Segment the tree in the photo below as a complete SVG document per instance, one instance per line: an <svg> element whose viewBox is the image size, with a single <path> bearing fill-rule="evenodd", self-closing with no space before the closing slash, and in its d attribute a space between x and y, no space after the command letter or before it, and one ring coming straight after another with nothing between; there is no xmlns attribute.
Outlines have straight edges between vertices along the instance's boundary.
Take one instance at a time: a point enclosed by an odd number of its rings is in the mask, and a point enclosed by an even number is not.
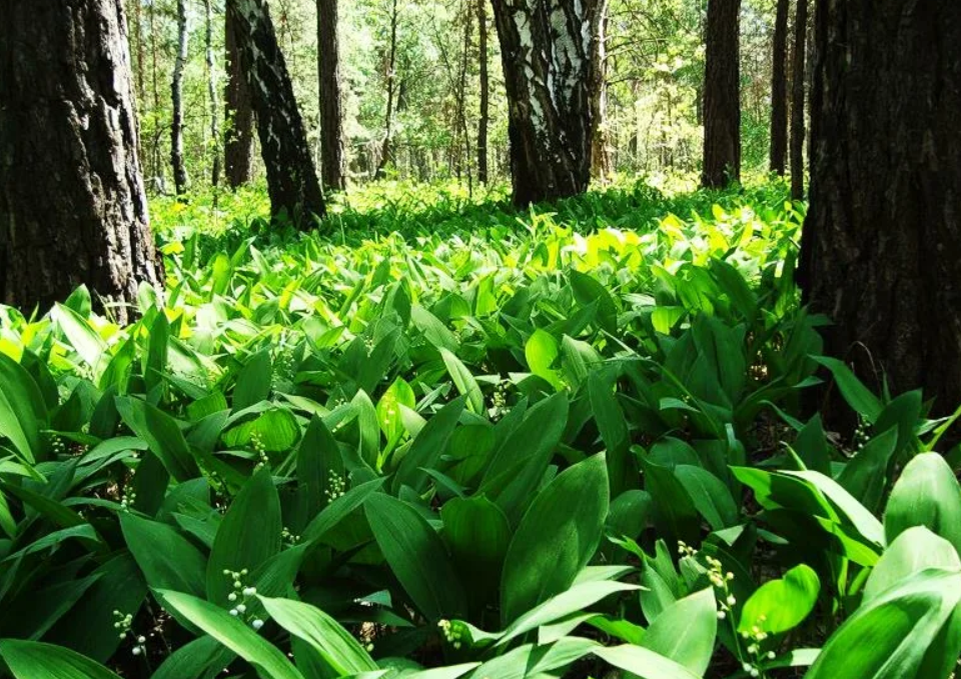
<svg viewBox="0 0 961 679"><path fill-rule="evenodd" d="M219 108L219 103L216 68L213 47L213 13L211 0L204 0L205 12L205 57L208 81L208 95L210 106L210 135L215 148L211 170L211 178L212 186L216 188L219 184L221 168L221 155L219 151L220 129L218 112Z"/></svg>
<svg viewBox="0 0 961 679"><path fill-rule="evenodd" d="M175 193L179 196L185 193L187 186L187 173L184 159L183 140L183 79L188 53L188 24L186 4L186 0L177 0L177 42L178 48L171 82L172 104L173 118L171 128L171 162L173 171L175 187Z"/></svg>
<svg viewBox="0 0 961 679"><path fill-rule="evenodd" d="M507 96L513 199L517 206L574 195L585 191L590 181L592 132L591 92L593 63L595 56L593 27L604 10L605 0L506 0L493 3L495 22L500 42Z"/></svg>
<svg viewBox="0 0 961 679"><path fill-rule="evenodd" d="M397 49L399 17L398 0L392 0L390 19L390 34L386 68L387 98L385 118L385 132L379 161L375 176L377 178L384 178L386 167L391 160L392 150L391 144L392 140L396 75Z"/></svg>
<svg viewBox="0 0 961 679"><path fill-rule="evenodd" d="M793 67L791 129L790 161L791 165L791 191L793 200L802 200L804 196L805 136L805 84L807 77L806 55L807 45L808 0L797 0Z"/></svg>
<svg viewBox="0 0 961 679"><path fill-rule="evenodd" d="M876 0L870 3L818 0L815 17L815 58L811 108L812 128L810 206L804 226L799 273L805 300L814 311L829 314L835 323L825 331L825 353L850 359L859 375L877 390L883 373L893 394L922 386L926 397L937 397L937 413L948 412L961 400L961 225L961 137L957 115L961 108L961 4L947 1Z"/></svg>
<svg viewBox="0 0 961 679"><path fill-rule="evenodd" d="M790 4L790 0L777 0L776 16L773 43L771 104L770 157L770 170L782 177L785 173L788 140L787 136L788 122L788 98L786 72L788 23Z"/></svg>
<svg viewBox="0 0 961 679"><path fill-rule="evenodd" d="M488 68L489 62L488 35L488 18L486 8L487 0L476 0L477 5L479 60L479 111L477 141L477 150L478 182L487 183L489 178L488 159L488 134L490 115L490 88Z"/></svg>
<svg viewBox="0 0 961 679"><path fill-rule="evenodd" d="M29 310L37 304L42 312L83 284L90 288L100 310L108 306L119 323L127 322L133 315L124 304L134 304L140 283L160 286L162 277L148 223L146 198L137 152L137 137L126 23L121 3L114 0L6 0L0 28L0 301Z"/></svg>
<svg viewBox="0 0 961 679"><path fill-rule="evenodd" d="M225 24L225 43L227 78L225 90L225 117L227 128L224 145L225 172L228 185L235 189L249 182L252 175L252 165L254 134L254 116L249 92L244 74L237 40L236 15L226 11Z"/></svg>
<svg viewBox="0 0 961 679"><path fill-rule="evenodd" d="M310 225L301 215L313 214L319 216L326 214L324 200L307 142L304 125L294 96L292 85L265 0L228 0L228 12L234 13L234 35L241 58L242 67L256 118L262 156L266 167L268 188L273 215L285 212L303 227Z"/></svg>
<svg viewBox="0 0 961 679"><path fill-rule="evenodd" d="M323 186L330 190L346 190L346 160L344 134L342 79L340 60L338 29L338 0L317 0L318 36L318 61L321 131L321 164Z"/></svg>
<svg viewBox="0 0 961 679"><path fill-rule="evenodd" d="M592 164L591 173L595 179L603 179L611 172L611 159L608 146L609 142L606 124L607 112L607 67L606 38L608 17L606 2L594 16L591 27L592 39L592 66L590 75L591 107L591 121L592 125L591 138L592 149L591 154Z"/></svg>
<svg viewBox="0 0 961 679"><path fill-rule="evenodd" d="M739 20L741 0L709 0L706 29L706 40L704 98L703 118L704 122L704 147L702 185L709 188L722 188L730 182L739 180L741 159L740 136L741 113L740 109L739 54Z"/></svg>

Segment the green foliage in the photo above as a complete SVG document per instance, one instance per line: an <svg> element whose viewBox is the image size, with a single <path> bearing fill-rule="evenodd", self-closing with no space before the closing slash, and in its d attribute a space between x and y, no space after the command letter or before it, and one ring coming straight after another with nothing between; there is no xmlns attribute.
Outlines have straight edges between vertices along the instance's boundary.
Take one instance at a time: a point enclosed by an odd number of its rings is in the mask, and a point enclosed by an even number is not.
<svg viewBox="0 0 961 679"><path fill-rule="evenodd" d="M873 395L841 362L821 355L820 319L799 306L792 269L803 206L785 203L778 184L729 194L661 195L640 183L518 214L503 204L465 201L423 206L416 194L368 211L340 204L330 233L303 234L243 218L206 230L198 207L162 208L159 219L168 274L167 296L141 290L140 321L122 329L95 312L85 289L38 319L0 306L0 589L3 672L18 678L121 676L319 678L362 676L483 679L603 676L611 666L638 677L778 677L782 669L812 666L810 677L864 676L945 677L958 656L961 494L950 459L931 449L947 421L928 421L920 393ZM828 433L820 418L801 417L804 391L832 379L861 422L856 432Z"/></svg>

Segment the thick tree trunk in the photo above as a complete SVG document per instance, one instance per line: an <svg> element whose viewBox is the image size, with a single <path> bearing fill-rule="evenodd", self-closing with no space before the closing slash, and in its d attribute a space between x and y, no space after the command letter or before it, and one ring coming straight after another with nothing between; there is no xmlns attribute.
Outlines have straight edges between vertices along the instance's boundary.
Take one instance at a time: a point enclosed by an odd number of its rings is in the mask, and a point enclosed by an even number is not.
<svg viewBox="0 0 961 679"><path fill-rule="evenodd" d="M805 85L807 78L806 58L807 46L808 0L797 0L793 66L790 158L791 168L791 191L793 200L802 200L804 196L805 139Z"/></svg>
<svg viewBox="0 0 961 679"><path fill-rule="evenodd" d="M235 14L235 34L248 89L256 116L261 150L267 173L268 190L273 214L278 215L285 212L303 228L310 228L309 214L320 216L325 214L324 198L316 174L306 137L305 129L294 96L292 85L265 0L228 0L228 11Z"/></svg>
<svg viewBox="0 0 961 679"><path fill-rule="evenodd" d="M399 13L397 0L393 0L390 21L390 42L388 48L388 54L386 74L387 92L387 99L385 119L385 134L382 145L380 160L376 171L375 178L383 178L388 164L392 159L392 141L394 106L394 94L396 78L396 65Z"/></svg>
<svg viewBox="0 0 961 679"><path fill-rule="evenodd" d="M706 33L706 60L704 90L704 147L702 185L711 188L722 188L732 181L739 181L741 158L740 138L739 19L741 0L709 0Z"/></svg>
<svg viewBox="0 0 961 679"><path fill-rule="evenodd" d="M135 314L125 305L134 304L139 284L161 285L162 277L148 223L146 198L137 153L137 139L126 23L121 0L6 0L0 28L0 301L31 311L36 305L43 312L84 283L90 288L100 309L107 308L123 324Z"/></svg>
<svg viewBox="0 0 961 679"><path fill-rule="evenodd" d="M495 21L500 41L509 111L509 131L514 204L519 206L574 195L585 191L590 181L592 120L591 111L591 77L594 51L592 28L602 7L602 0L504 0L493 3Z"/></svg>
<svg viewBox="0 0 961 679"><path fill-rule="evenodd" d="M211 0L205 0L205 12L206 28L205 32L206 50L206 63L208 74L208 96L210 104L210 128L211 140L214 146L214 150L211 171L211 181L214 188L219 185L221 168L220 139L219 111L220 107L219 101L216 68L213 47L213 14Z"/></svg>
<svg viewBox="0 0 961 679"><path fill-rule="evenodd" d="M772 71L771 125L770 136L770 170L780 176L785 175L788 140L787 136L788 122L788 99L786 74L788 25L790 0L778 0L777 4L773 46Z"/></svg>
<svg viewBox="0 0 961 679"><path fill-rule="evenodd" d="M591 95L591 109L592 177L603 181L611 172L611 163L607 125L607 69L606 36L608 15L607 10L607 0L599 0L600 7L593 18L592 30Z"/></svg>
<svg viewBox="0 0 961 679"><path fill-rule="evenodd" d="M225 115L227 130L224 145L225 171L228 184L233 190L251 181L254 139L254 115L237 41L236 15L231 12L226 12L225 23L225 43L227 78L225 93L226 106Z"/></svg>
<svg viewBox="0 0 961 679"><path fill-rule="evenodd" d="M344 132L343 100L338 28L338 0L317 0L318 32L318 60L321 130L321 157L322 179L324 187L329 190L340 191L346 189L346 158Z"/></svg>
<svg viewBox="0 0 961 679"><path fill-rule="evenodd" d="M825 330L826 352L852 360L859 375L878 391L882 370L894 394L922 386L926 397L937 397L936 414L950 412L961 400L961 192L961 3L933 0L817 0L815 65L812 95L812 165L809 210L803 233L800 276L806 303L831 317L835 324Z"/></svg>
<svg viewBox="0 0 961 679"><path fill-rule="evenodd" d="M178 196L186 192L188 178L184 159L183 142L183 102L182 89L184 72L188 53L188 32L186 0L177 0L177 22L178 48L171 82L172 104L171 149L171 161L175 186L175 191Z"/></svg>
<svg viewBox="0 0 961 679"><path fill-rule="evenodd" d="M476 0L479 36L478 40L479 48L479 112L477 142L477 174L479 183L487 183L489 178L488 159L488 140L490 96L490 89L488 67L489 63L488 32L487 0Z"/></svg>

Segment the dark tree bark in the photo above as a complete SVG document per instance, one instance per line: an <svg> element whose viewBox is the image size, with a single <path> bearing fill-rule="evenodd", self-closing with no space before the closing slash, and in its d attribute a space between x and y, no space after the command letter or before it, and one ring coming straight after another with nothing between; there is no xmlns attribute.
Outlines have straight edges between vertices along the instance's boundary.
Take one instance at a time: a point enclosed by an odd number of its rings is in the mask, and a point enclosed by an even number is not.
<svg viewBox="0 0 961 679"><path fill-rule="evenodd" d="M479 48L479 112L477 142L477 174L479 183L487 183L489 178L488 159L488 133L490 116L489 112L490 102L489 64L488 31L487 0L476 0L479 36L478 40Z"/></svg>
<svg viewBox="0 0 961 679"><path fill-rule="evenodd" d="M134 304L139 284L161 285L162 277L148 223L146 199L139 161L126 23L121 0L6 0L0 28L0 301L30 311L36 305L43 312L84 283L90 288L100 309L109 307L116 320L125 324L134 314L125 304Z"/></svg>
<svg viewBox="0 0 961 679"><path fill-rule="evenodd" d="M788 98L786 72L787 52L787 41L790 0L778 0L773 43L770 148L770 170L781 176L785 175L788 140L787 136L788 124Z"/></svg>
<svg viewBox="0 0 961 679"><path fill-rule="evenodd" d="M740 143L739 20L741 0L709 0L706 30L706 58L704 92L704 147L702 185L709 188L722 188L732 181L738 181L740 177L741 152Z"/></svg>
<svg viewBox="0 0 961 679"><path fill-rule="evenodd" d="M205 21L206 63L208 78L208 96L210 104L210 132L214 150L211 171L211 181L214 188L219 185L221 168L219 110L220 106L218 92L217 78L213 47L213 14L211 0L204 0L205 8Z"/></svg>
<svg viewBox="0 0 961 679"><path fill-rule="evenodd" d="M607 0L601 0L599 9L594 16L591 28L592 33L591 92L591 109L592 177L601 181L610 174L611 166L607 125L607 66L606 39L608 15L607 10Z"/></svg>
<svg viewBox="0 0 961 679"><path fill-rule="evenodd" d="M590 181L592 120L591 109L591 77L594 54L592 27L604 3L600 0L504 0L493 3L495 21L500 41L509 111L509 131L514 204L519 206L574 195L585 191Z"/></svg>
<svg viewBox="0 0 961 679"><path fill-rule="evenodd" d="M858 374L877 390L883 370L893 394L922 386L926 397L936 397L935 415L952 411L961 400L961 125L961 3L932 0L818 0L816 11L814 81L812 91L812 163L809 210L803 231L800 276L806 302L835 321L825 334L825 352L852 360Z"/></svg>
<svg viewBox="0 0 961 679"><path fill-rule="evenodd" d="M227 77L225 92L226 108L225 115L227 131L224 143L225 173L228 184L233 190L251 181L254 138L254 116L249 92L244 74L237 40L236 15L227 11L225 21L225 42Z"/></svg>
<svg viewBox="0 0 961 679"><path fill-rule="evenodd" d="M245 77L256 118L261 150L267 173L268 191L274 216L285 212L303 228L310 228L310 220L302 217L311 214L321 216L325 214L325 204L310 152L302 119L294 97L292 85L265 0L228 0L228 11L235 15L235 33Z"/></svg>
<svg viewBox="0 0 961 679"><path fill-rule="evenodd" d="M171 161L175 186L175 193L179 196L186 192L188 178L184 159L183 144L183 107L182 88L184 71L188 54L188 33L186 0L177 0L177 22L178 48L171 82L172 104L171 149Z"/></svg>
<svg viewBox="0 0 961 679"><path fill-rule="evenodd" d="M808 0L797 0L793 65L790 157L791 169L791 191L793 200L802 200L804 196L805 139L805 85L807 78L806 56L807 46Z"/></svg>
<svg viewBox="0 0 961 679"><path fill-rule="evenodd" d="M396 79L397 42L399 17L398 0L393 0L390 18L390 39L388 49L387 65L386 70L387 98L385 121L385 136L382 144L381 155L376 172L375 178L383 178L388 164L392 158L392 138L394 110L394 95Z"/></svg>
<svg viewBox="0 0 961 679"><path fill-rule="evenodd" d="M338 191L346 189L346 176L347 172L344 133L342 79L340 59L338 27L338 0L317 0L318 32L318 60L321 130L321 163L323 184L326 189Z"/></svg>

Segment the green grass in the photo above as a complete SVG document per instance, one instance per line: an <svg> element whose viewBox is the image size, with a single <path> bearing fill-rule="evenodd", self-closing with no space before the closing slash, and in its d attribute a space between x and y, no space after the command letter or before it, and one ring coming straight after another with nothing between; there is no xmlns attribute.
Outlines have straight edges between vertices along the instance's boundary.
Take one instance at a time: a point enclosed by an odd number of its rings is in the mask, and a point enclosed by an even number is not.
<svg viewBox="0 0 961 679"><path fill-rule="evenodd" d="M839 362L821 356L820 318L801 308L793 270L805 205L787 202L784 184L760 182L732 192L671 191L640 181L519 213L507 204L505 186L469 196L462 188L381 183L334 199L330 219L309 235L266 223L263 190L192 197L187 205L156 199L152 219L166 258L167 293L141 290L138 322L125 328L94 312L84 288L39 320L0 306L0 551L0 599L7 613L0 625L0 654L18 679L112 676L98 662L131 677L253 677L326 678L384 669L389 677L601 677L611 665L649 679L798 675L823 651L807 677L846 677L845 663L858 663L860 676L943 677L958 654L953 636L940 635L958 609L961 496L948 463L932 452L948 422L928 422L920 393L873 395ZM830 378L863 423L850 441L831 436L802 407L804 393ZM92 659L80 675L65 675L74 651ZM876 640L889 619L899 632Z"/></svg>

